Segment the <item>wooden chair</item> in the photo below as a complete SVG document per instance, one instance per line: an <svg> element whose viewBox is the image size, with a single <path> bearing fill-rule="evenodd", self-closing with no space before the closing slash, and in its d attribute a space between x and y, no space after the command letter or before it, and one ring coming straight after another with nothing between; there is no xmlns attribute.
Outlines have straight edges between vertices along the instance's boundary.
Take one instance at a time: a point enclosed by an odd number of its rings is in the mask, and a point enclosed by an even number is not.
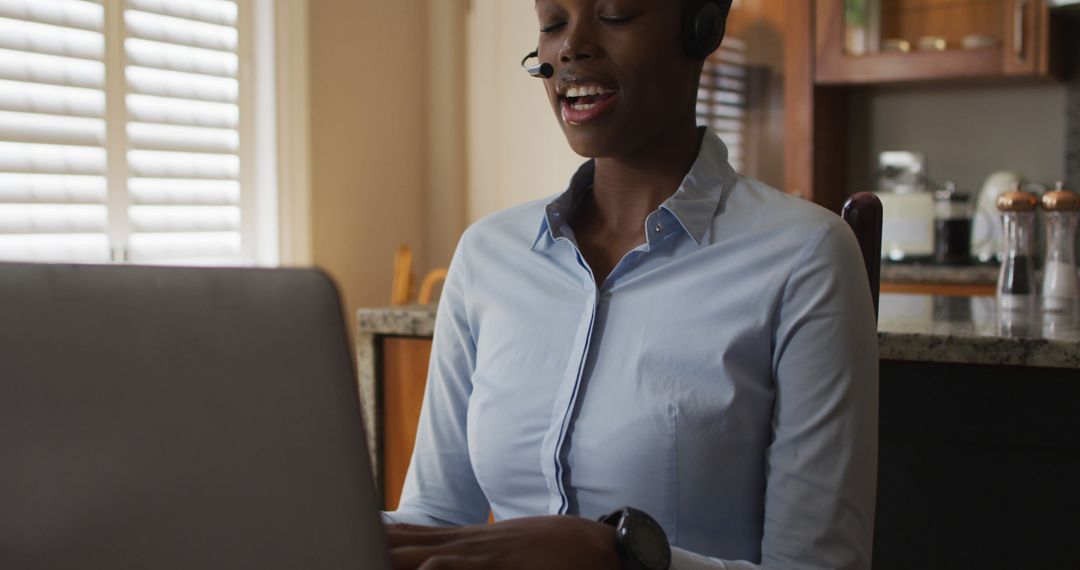
<svg viewBox="0 0 1080 570"><path fill-rule="evenodd" d="M881 202L877 196L869 192L863 192L852 195L845 203L840 215L849 225L855 234L861 250L869 279L875 310L875 317L878 313L880 284L881 244L883 213Z"/></svg>
<svg viewBox="0 0 1080 570"><path fill-rule="evenodd" d="M391 298L391 305L398 306L408 304L411 294L413 286L412 261L412 252L410 247L406 245L400 245L395 254L393 272Z"/></svg>
<svg viewBox="0 0 1080 570"><path fill-rule="evenodd" d="M412 269L412 256L411 247L402 244L398 249L395 255L391 297L391 305L398 306L409 304L414 290L415 281ZM431 304L433 292L436 285L445 280L447 273L447 268L437 268L425 275L420 287L417 303L422 304Z"/></svg>

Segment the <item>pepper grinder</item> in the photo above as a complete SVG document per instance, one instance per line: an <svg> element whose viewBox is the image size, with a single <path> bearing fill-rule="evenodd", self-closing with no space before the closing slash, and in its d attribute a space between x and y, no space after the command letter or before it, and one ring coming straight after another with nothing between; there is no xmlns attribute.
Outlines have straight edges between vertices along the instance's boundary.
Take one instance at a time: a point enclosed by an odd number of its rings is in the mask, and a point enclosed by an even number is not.
<svg viewBox="0 0 1080 570"><path fill-rule="evenodd" d="M970 210L969 195L960 193L953 182L948 182L943 190L935 191L935 243L934 254L936 263L948 265L966 265L970 263L971 235L972 220Z"/></svg>
<svg viewBox="0 0 1080 570"><path fill-rule="evenodd" d="M1014 190L1000 195L995 203L1002 214L1004 234L1004 248L997 287L998 308L1003 311L1024 312L1033 311L1037 295L1034 270L1032 241L1036 208L1039 201L1034 194L1020 191L1018 185Z"/></svg>
<svg viewBox="0 0 1080 570"><path fill-rule="evenodd" d="M1080 209L1080 195L1065 189L1063 182L1058 182L1054 190L1043 195L1041 202L1045 213L1047 242L1041 304L1043 311L1052 312L1071 313L1077 306L1077 301L1080 296L1077 279L1075 248L1076 234Z"/></svg>

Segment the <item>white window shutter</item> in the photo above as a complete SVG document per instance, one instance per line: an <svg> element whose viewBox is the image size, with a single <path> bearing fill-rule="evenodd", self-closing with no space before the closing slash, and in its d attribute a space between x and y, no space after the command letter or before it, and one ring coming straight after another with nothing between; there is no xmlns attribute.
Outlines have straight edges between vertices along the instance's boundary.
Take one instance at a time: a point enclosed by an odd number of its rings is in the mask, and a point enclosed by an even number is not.
<svg viewBox="0 0 1080 570"><path fill-rule="evenodd" d="M736 171L742 172L744 167L746 127L746 112L748 95L746 43L738 38L726 37L720 49L705 62L702 73L697 102L698 125L707 126L716 132L725 143L729 151L729 161Z"/></svg>
<svg viewBox="0 0 1080 570"><path fill-rule="evenodd" d="M110 252L107 234L105 120L104 8L100 2L80 0L0 0L0 259L39 261L108 261Z"/></svg>
<svg viewBox="0 0 1080 570"><path fill-rule="evenodd" d="M154 263L235 263L241 261L241 193L237 3L223 0L126 0L124 49L126 90L129 251L131 261Z"/></svg>
<svg viewBox="0 0 1080 570"><path fill-rule="evenodd" d="M241 245L240 87L237 2L229 0L0 0L0 260L104 262L122 250L124 259L144 263L236 264L246 262ZM107 55L108 41L123 41L123 57ZM122 10L122 19L109 17L110 10Z"/></svg>

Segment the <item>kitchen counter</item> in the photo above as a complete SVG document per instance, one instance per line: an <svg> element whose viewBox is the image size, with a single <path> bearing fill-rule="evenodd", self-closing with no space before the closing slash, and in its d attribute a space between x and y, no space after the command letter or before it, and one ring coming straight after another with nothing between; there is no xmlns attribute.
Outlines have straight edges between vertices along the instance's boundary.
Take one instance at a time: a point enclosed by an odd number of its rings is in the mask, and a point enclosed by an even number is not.
<svg viewBox="0 0 1080 570"><path fill-rule="evenodd" d="M935 297L923 295L882 294L879 324L879 347L881 360L991 365L1003 365L1060 368L1080 368L1080 328L1075 318L1036 315L1026 319L997 312L994 297Z"/></svg>
<svg viewBox="0 0 1080 570"><path fill-rule="evenodd" d="M896 263L882 260L881 269L881 281L888 283L921 283L995 285L1000 267L996 264L979 264L967 266L947 266L931 264L913 263Z"/></svg>
<svg viewBox="0 0 1080 570"><path fill-rule="evenodd" d="M880 359L887 360L1063 368L1080 368L1080 326L1073 320L1037 319L1030 323L998 317L993 297L937 297L925 295L882 294L878 336ZM370 344L377 335L389 336L430 337L433 331L436 305L413 305L408 306L359 310L358 317L361 339ZM374 372L373 351L361 346L359 352L362 378L366 368L369 379Z"/></svg>

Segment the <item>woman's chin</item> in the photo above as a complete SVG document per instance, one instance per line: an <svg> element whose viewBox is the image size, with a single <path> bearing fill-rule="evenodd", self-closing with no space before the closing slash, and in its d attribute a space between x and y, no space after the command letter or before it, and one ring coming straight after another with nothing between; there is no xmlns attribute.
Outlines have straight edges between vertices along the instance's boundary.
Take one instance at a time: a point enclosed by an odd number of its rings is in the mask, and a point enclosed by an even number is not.
<svg viewBox="0 0 1080 570"><path fill-rule="evenodd" d="M583 157L592 159L616 156L620 153L620 145L616 144L616 138L598 134L584 133L571 127L576 132L568 132L564 129L567 141L571 149L577 154Z"/></svg>

